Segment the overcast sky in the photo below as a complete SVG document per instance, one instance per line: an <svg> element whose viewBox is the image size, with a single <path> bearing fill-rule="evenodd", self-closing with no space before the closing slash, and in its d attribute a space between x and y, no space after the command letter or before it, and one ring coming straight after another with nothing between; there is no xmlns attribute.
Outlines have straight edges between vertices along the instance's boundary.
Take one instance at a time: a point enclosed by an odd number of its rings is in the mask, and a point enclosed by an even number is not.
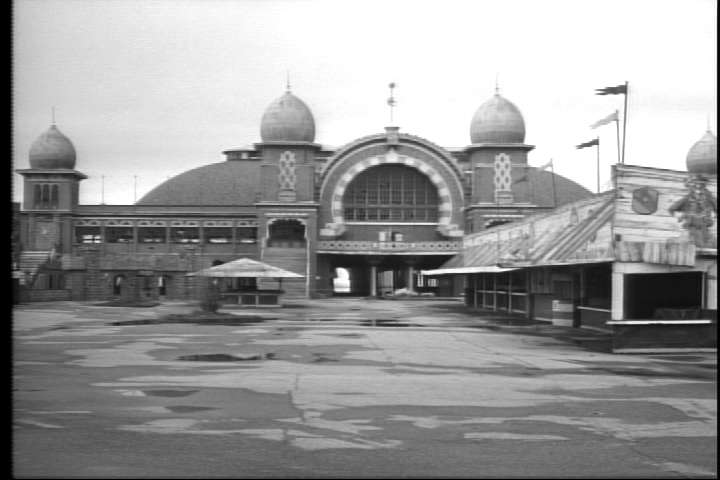
<svg viewBox="0 0 720 480"><path fill-rule="evenodd" d="M595 148L575 149L575 145L600 135L601 183L608 183L611 164L617 161L615 123L593 130L588 125L623 107L623 95L596 96L594 89L629 82L626 163L684 171L687 151L709 126L717 132L716 0L478 0L472 1L168 0L16 0L13 15L13 168L28 168L28 151L33 141L51 125L51 106L56 106L56 125L74 144L78 155L76 169L90 176L81 183L81 204L101 202L101 175L105 175L105 204L133 204L135 174L138 199L165 179L192 168L224 160L223 150L260 141L260 120L266 107L284 92L288 70L293 92L309 106L316 120L316 142L337 147L365 135L381 132L389 124L388 83L397 83L395 121L403 132L420 136L442 146L452 148L468 146L470 121L476 109L493 95L497 74L501 93L520 108L526 123L526 143L535 145L528 162L537 167L554 158L555 171L595 191ZM21 199L21 176L14 174L14 200Z"/></svg>

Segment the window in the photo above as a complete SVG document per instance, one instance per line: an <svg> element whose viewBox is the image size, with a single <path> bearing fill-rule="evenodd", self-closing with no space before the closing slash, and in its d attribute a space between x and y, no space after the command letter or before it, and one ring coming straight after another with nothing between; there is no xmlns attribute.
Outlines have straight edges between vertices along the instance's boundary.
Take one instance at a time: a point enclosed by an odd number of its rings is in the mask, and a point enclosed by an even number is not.
<svg viewBox="0 0 720 480"><path fill-rule="evenodd" d="M133 243L133 227L106 227L106 239L107 243Z"/></svg>
<svg viewBox="0 0 720 480"><path fill-rule="evenodd" d="M404 165L382 165L368 169L358 175L350 184L343 198L345 219L349 221L381 221L404 222L436 222L438 217L438 208L439 202L435 185L424 175L415 169Z"/></svg>
<svg viewBox="0 0 720 480"><path fill-rule="evenodd" d="M166 243L167 240L166 235L166 227L138 227L138 243Z"/></svg>
<svg viewBox="0 0 720 480"><path fill-rule="evenodd" d="M268 226L269 232L268 246L271 247L297 248L305 246L305 226L297 220L291 219L285 220L278 220L272 223Z"/></svg>
<svg viewBox="0 0 720 480"><path fill-rule="evenodd" d="M58 185L53 184L55 185L51 185L50 192L50 204L51 208L58 208L59 206L59 192Z"/></svg>
<svg viewBox="0 0 720 480"><path fill-rule="evenodd" d="M210 244L226 244L231 243L232 239L232 228L228 227L204 227L204 233L205 243Z"/></svg>
<svg viewBox="0 0 720 480"><path fill-rule="evenodd" d="M196 244L200 242L199 233L199 227L174 227L170 229L170 233L171 243Z"/></svg>
<svg viewBox="0 0 720 480"><path fill-rule="evenodd" d="M40 208L47 209L51 208L55 209L59 207L59 188L57 184L36 184L33 189L33 204L34 208Z"/></svg>
<svg viewBox="0 0 720 480"><path fill-rule="evenodd" d="M236 227L236 243L251 244L257 243L257 227Z"/></svg>
<svg viewBox="0 0 720 480"><path fill-rule="evenodd" d="M102 243L101 228L98 226L85 226L81 227L75 227L75 239L76 243L93 244Z"/></svg>

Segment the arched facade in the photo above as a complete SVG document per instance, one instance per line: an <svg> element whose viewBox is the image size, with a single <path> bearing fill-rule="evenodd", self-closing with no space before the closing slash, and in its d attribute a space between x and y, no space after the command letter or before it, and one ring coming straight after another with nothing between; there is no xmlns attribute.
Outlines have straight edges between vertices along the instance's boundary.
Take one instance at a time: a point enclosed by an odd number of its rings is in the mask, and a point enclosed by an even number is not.
<svg viewBox="0 0 720 480"><path fill-rule="evenodd" d="M463 233L463 187L459 168L450 155L431 143L417 137L401 134L394 136L380 134L350 145L329 160L322 173L319 200L321 206L320 217L320 237L337 238L347 231L348 222L345 218L343 201L346 190L355 179L369 169L384 165L401 165L414 169L431 182L436 188L438 200L437 220L429 222L435 224L438 234L448 238L460 238Z"/></svg>

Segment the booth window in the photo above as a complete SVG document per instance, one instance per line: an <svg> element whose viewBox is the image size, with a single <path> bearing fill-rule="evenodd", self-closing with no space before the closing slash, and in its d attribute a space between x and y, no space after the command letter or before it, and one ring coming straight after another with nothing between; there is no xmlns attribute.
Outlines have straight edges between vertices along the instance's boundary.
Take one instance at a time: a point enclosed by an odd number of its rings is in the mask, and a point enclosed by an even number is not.
<svg viewBox="0 0 720 480"><path fill-rule="evenodd" d="M236 227L236 243L253 244L257 243L257 227Z"/></svg>
<svg viewBox="0 0 720 480"><path fill-rule="evenodd" d="M101 227L97 226L82 226L75 228L75 239L76 243L93 244L102 243Z"/></svg>
<svg viewBox="0 0 720 480"><path fill-rule="evenodd" d="M196 244L200 242L199 233L199 227L174 227L170 229L171 243Z"/></svg>
<svg viewBox="0 0 720 480"><path fill-rule="evenodd" d="M132 243L134 238L133 233L133 227L106 227L106 243Z"/></svg>
<svg viewBox="0 0 720 480"><path fill-rule="evenodd" d="M166 243L167 240L166 235L166 227L138 227L138 243Z"/></svg>
<svg viewBox="0 0 720 480"><path fill-rule="evenodd" d="M232 229L229 227L205 227L204 230L204 235L205 243L210 244L224 244L231 243L232 239Z"/></svg>

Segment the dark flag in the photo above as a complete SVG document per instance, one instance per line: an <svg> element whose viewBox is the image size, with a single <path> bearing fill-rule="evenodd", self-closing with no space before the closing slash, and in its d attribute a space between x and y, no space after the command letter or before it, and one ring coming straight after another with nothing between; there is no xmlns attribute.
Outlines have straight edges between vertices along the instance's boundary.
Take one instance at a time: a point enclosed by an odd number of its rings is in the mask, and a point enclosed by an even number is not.
<svg viewBox="0 0 720 480"><path fill-rule="evenodd" d="M617 85L619 86L601 88L596 90L596 95L606 95L623 94L627 94L627 85Z"/></svg>
<svg viewBox="0 0 720 480"><path fill-rule="evenodd" d="M599 139L596 138L596 139L580 144L575 147L578 149L580 149L597 145L599 145Z"/></svg>

